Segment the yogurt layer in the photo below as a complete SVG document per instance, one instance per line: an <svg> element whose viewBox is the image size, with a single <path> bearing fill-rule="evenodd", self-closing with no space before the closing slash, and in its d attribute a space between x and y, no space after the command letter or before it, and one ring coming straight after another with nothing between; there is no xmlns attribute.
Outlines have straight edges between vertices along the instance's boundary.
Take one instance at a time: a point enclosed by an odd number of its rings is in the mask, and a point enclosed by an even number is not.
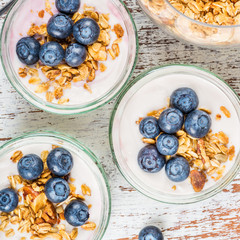
<svg viewBox="0 0 240 240"><path fill-rule="evenodd" d="M93 160L86 154L82 152L80 156L72 152L73 159L74 165L70 175L70 177L76 179L73 183L76 188L76 193L82 194L81 187L82 184L85 184L90 187L91 191L91 196L85 196L87 201L83 201L88 205L91 204L92 206L89 210L90 216L89 221L96 223L97 227L94 231L89 231L83 230L80 226L78 229L78 236L75 240L89 240L93 239L100 225L102 217L103 211L102 194L99 185L98 181L96 177L89 167L84 162L84 160L90 162ZM47 150L50 152L52 149L52 144L29 144L31 145L24 146L7 153L1 157L0 162L0 170L1 174L0 185L0 189L2 189L10 186L9 182L7 177L13 175L18 175L17 164L12 162L10 159L14 152L18 150L22 151L24 155L32 153L36 154L40 156L42 151ZM27 237L27 239L30 239L31 234L23 233L18 232L18 224L16 225L9 224L7 229L13 228L15 232L14 239L19 239L22 237ZM66 225L66 230L69 234L72 230L74 228L65 221L60 222ZM10 239L5 237L5 233L0 230L0 240Z"/></svg>
<svg viewBox="0 0 240 240"><path fill-rule="evenodd" d="M113 127L113 144L116 156L120 164L129 175L139 184L150 190L166 193L184 195L195 193L189 179L179 183L172 182L168 179L164 168L158 173L147 173L140 169L137 161L137 157L140 149L146 145L141 140L142 136L139 131L139 127L135 122L141 117L146 117L147 113L167 106L167 100L175 89L182 87L189 87L196 91L199 98L199 108L203 107L211 110L212 126L213 133L222 131L228 135L229 139L229 146L235 145L236 154L239 150L240 134L239 136L240 128L239 117L234 106L228 98L225 92L204 78L196 76L179 71L179 73L167 73L161 77L155 76L152 80L150 76L145 76L145 81L142 79L132 87L122 99L115 116ZM217 182L208 176L208 180L205 185L204 191L217 183ZM227 118L220 110L220 106L224 106L231 112L231 118ZM226 167L223 177L231 168L236 158L225 163ZM215 120L216 114L221 114L223 118L219 121ZM176 190L171 189L175 184ZM138 91L134 92L138 86Z"/></svg>
<svg viewBox="0 0 240 240"><path fill-rule="evenodd" d="M103 62L107 68L105 72L96 71L96 77L93 82L88 83L93 93L90 93L82 87L85 81L78 82L76 83L72 82L72 88L64 90L64 98L69 98L67 105L85 104L86 103L91 102L102 97L114 87L122 76L127 64L128 56L128 37L126 28L118 7L108 0L95 1L87 0L82 0L79 12L82 12L84 4L94 7L97 12L109 14L110 19L109 23L113 29L114 24L120 24L125 32L121 43L119 43L120 55L113 61L109 55L108 60ZM20 62L16 54L16 44L20 38L27 36L27 33L32 23L39 25L46 24L51 16L46 11L43 19L38 16L38 12L45 9L45 0L25 0L23 4L18 9L11 24L10 41L10 48L9 52L11 61L12 61L14 70L18 78L29 91L37 97L46 100L45 93L37 94L35 93L36 85L29 84L28 81L30 77L22 78L18 77L18 68L26 66ZM58 12L54 4L55 0L49 0L54 14ZM111 40L110 46L116 39L116 34L110 30ZM47 81L47 79L43 74L39 74L42 81ZM58 103L55 99L52 103ZM38 73L42 73L40 69ZM50 91L54 89L49 89Z"/></svg>

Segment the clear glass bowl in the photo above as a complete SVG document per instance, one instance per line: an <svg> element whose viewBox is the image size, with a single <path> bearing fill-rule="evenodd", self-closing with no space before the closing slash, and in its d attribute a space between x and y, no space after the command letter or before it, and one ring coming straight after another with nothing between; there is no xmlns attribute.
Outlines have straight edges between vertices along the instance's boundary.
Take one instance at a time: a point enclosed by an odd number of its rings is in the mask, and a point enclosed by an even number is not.
<svg viewBox="0 0 240 240"><path fill-rule="evenodd" d="M122 23L125 32L123 40L120 44L120 55L104 73L97 72L96 78L90 85L93 91L92 95L83 88L81 81L79 84L79 88L75 87L74 102L73 104L69 103L65 105L61 105L53 103L47 102L44 97L39 97L40 95L35 93L33 89L29 89L36 86L29 85L27 80L19 77L18 72L19 67L24 67L17 58L15 51L17 41L21 38L20 34L27 35L27 32L33 22L39 25L47 22L50 17L50 15L46 13L43 19L38 18L38 12L43 9L45 9L45 0L18 0L9 12L4 22L1 34L1 58L4 70L10 82L17 91L29 102L37 107L50 112L60 114L74 114L86 112L97 108L103 105L112 99L120 91L130 78L136 64L138 52L138 39L136 27L133 19L129 11L121 0L103 0L93 3L88 0L81 0L81 9L85 2L87 5L96 6L96 10L106 13L110 13L115 19L119 19ZM57 11L54 5L52 5L54 14ZM50 0L51 4L55 2L54 0Z"/></svg>
<svg viewBox="0 0 240 240"><path fill-rule="evenodd" d="M83 164L81 165L87 168L92 174L91 178L98 184L97 188L101 195L98 200L100 202L101 200L101 207L100 220L99 224L91 237L92 240L101 240L107 228L109 222L111 211L111 201L110 190L106 174L105 174L104 170L96 156L91 151L78 141L68 136L55 132L50 132L44 131L42 132L34 132L28 133L9 141L0 147L0 165L2 169L7 168L10 160L11 159L5 156L12 156L13 153L23 147L27 147L28 145L33 146L32 144L55 145L63 147L70 151L74 157L75 156L79 157L78 160L78 164ZM3 178L10 173L1 173L2 178L2 186L5 183ZM12 175L16 174L15 170L11 166L10 169ZM80 234L75 240L81 239ZM78 184L77 179L73 184ZM87 178L85 181L86 185L88 180ZM79 183L79 187L82 183Z"/></svg>
<svg viewBox="0 0 240 240"><path fill-rule="evenodd" d="M170 66L157 67L141 74L123 90L121 94L118 98L110 120L109 134L109 138L112 154L116 164L122 174L131 185L140 192L151 198L161 202L177 204L185 204L200 201L208 198L219 192L229 184L237 174L240 168L240 150L239 146L240 138L240 101L238 96L228 84L210 72L197 67L185 65L168 65ZM139 168L137 161L137 154L144 145L141 140L142 137L135 122L141 117L145 117L148 112L162 108L167 106L167 100L171 93L176 89L183 86L193 88L197 93L200 99L199 107L204 107L212 110L212 127L213 133L223 131L229 136L230 144L236 146L235 160L226 165L225 175L221 179L216 182L210 178L204 189L198 193L193 191L191 184L187 180L182 183L174 183L167 179L164 168L161 172L153 174L146 173ZM215 120L215 114L220 113L220 107L223 102L231 112L232 116L230 119L223 116L219 122ZM177 190L171 189L176 184Z"/></svg>
<svg viewBox="0 0 240 240"><path fill-rule="evenodd" d="M154 22L164 30L177 38L177 39L186 41L186 42L212 48L217 47L235 46L240 44L240 25L223 26L217 25L213 25L200 22L192 19L183 14L173 7L168 0L137 0L144 11L150 18Z"/></svg>

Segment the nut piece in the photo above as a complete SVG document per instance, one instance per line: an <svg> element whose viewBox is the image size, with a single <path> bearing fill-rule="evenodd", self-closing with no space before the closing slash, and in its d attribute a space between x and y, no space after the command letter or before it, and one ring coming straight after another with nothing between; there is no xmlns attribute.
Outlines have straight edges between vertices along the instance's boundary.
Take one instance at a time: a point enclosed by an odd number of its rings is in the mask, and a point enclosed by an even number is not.
<svg viewBox="0 0 240 240"><path fill-rule="evenodd" d="M221 106L220 109L228 119L229 118L231 117L231 114L227 108L223 106Z"/></svg>
<svg viewBox="0 0 240 240"><path fill-rule="evenodd" d="M229 159L231 161L232 161L235 155L235 146L231 146L228 151Z"/></svg>
<svg viewBox="0 0 240 240"><path fill-rule="evenodd" d="M155 144L156 142L156 140L154 139L146 138L142 138L143 143L151 144Z"/></svg>
<svg viewBox="0 0 240 240"><path fill-rule="evenodd" d="M203 188L205 184L206 180L206 175L201 172L196 170L192 170L190 173L190 177L191 183L195 192L200 192Z"/></svg>
<svg viewBox="0 0 240 240"><path fill-rule="evenodd" d="M217 121L221 120L221 115L219 114L216 115L216 119Z"/></svg>
<svg viewBox="0 0 240 240"><path fill-rule="evenodd" d="M121 25L119 24L115 24L117 25L114 25L113 31L114 31L117 37L118 38L122 38L124 34L124 31Z"/></svg>
<svg viewBox="0 0 240 240"><path fill-rule="evenodd" d="M85 184L84 183L81 187L83 195L86 195L91 196L91 189Z"/></svg>
<svg viewBox="0 0 240 240"><path fill-rule="evenodd" d="M70 236L69 235L66 231L62 230L60 230L59 233L63 238L63 239L67 240L71 240Z"/></svg>
<svg viewBox="0 0 240 240"><path fill-rule="evenodd" d="M8 229L10 230L5 231L5 236L9 238L14 236L15 234L14 230L12 229Z"/></svg>
<svg viewBox="0 0 240 240"><path fill-rule="evenodd" d="M96 228L96 224L93 222L87 222L87 223L81 226L81 228L82 228L87 231L92 231Z"/></svg>
<svg viewBox="0 0 240 240"><path fill-rule="evenodd" d="M70 236L71 240L75 240L77 238L78 234L78 228L73 228L72 233L71 231Z"/></svg>
<svg viewBox="0 0 240 240"><path fill-rule="evenodd" d="M23 155L22 151L18 151L14 152L13 156L10 158L13 162L13 163L17 163L23 156Z"/></svg>
<svg viewBox="0 0 240 240"><path fill-rule="evenodd" d="M38 14L38 15L40 18L44 18L45 11L43 10L41 10Z"/></svg>
<svg viewBox="0 0 240 240"><path fill-rule="evenodd" d="M41 83L41 79L38 77L31 77L29 80L29 84L36 84L37 85Z"/></svg>
<svg viewBox="0 0 240 240"><path fill-rule="evenodd" d="M207 114L211 114L212 113L211 110L210 110L206 108L202 108L204 107L198 109L207 113Z"/></svg>
<svg viewBox="0 0 240 240"><path fill-rule="evenodd" d="M33 202L30 203L30 205L33 211L36 213L41 209L45 207L47 202L47 198L45 194L45 193L42 192L42 193L37 196L33 201Z"/></svg>
<svg viewBox="0 0 240 240"><path fill-rule="evenodd" d="M108 68L102 63L100 63L100 71L103 72Z"/></svg>
<svg viewBox="0 0 240 240"><path fill-rule="evenodd" d="M25 68L19 68L19 69L18 73L20 77L25 78L27 75L27 69Z"/></svg>

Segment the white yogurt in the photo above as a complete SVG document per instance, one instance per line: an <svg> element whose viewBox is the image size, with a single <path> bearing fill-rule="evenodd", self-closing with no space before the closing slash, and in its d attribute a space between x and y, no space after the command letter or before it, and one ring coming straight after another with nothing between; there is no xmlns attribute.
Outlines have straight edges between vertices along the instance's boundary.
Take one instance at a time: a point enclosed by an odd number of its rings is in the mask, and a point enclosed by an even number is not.
<svg viewBox="0 0 240 240"><path fill-rule="evenodd" d="M90 217L88 221L95 222L97 226L96 230L92 231L88 231L84 230L80 227L78 229L79 234L76 240L89 240L93 239L97 231L101 221L102 217L103 208L102 199L102 194L97 180L90 168L84 163L84 159L90 162L93 160L83 152L80 156L75 154L71 152L73 157L74 165L70 176L76 180L72 183L75 185L77 194L82 194L81 189L81 185L85 184L90 187L92 193L90 197L85 195L87 201L83 201L88 205L90 204L93 206L89 209ZM21 150L24 155L32 153L36 154L40 156L42 151L46 150L51 151L53 146L50 144L30 144L30 145L22 147L8 153L0 158L0 173L1 171L0 189L2 189L10 186L7 177L11 175L18 175L17 164L12 162L10 158L16 150ZM27 237L30 239L31 234L17 232L18 224L16 225L9 224L7 229L13 228L15 231L14 239L20 239L20 237ZM73 227L65 221L60 222L66 225L66 230L70 233ZM5 233L1 231L0 234L0 240L10 239L5 237Z"/></svg>
<svg viewBox="0 0 240 240"><path fill-rule="evenodd" d="M171 182L167 177L164 169L157 173L147 173L140 169L137 160L137 156L141 148L146 145L141 140L142 136L139 131L139 127L135 122L141 117L146 117L150 111L156 110L167 106L167 100L173 91L181 87L189 87L196 91L199 98L199 107L204 107L212 111L211 117L212 119L212 129L214 133L221 131L225 132L229 137L229 146L234 145L237 154L239 150L240 134L239 136L240 128L239 117L233 105L224 92L210 82L203 78L186 73L188 70L181 66L179 73L171 73L171 68L174 72L174 65L167 70L166 75L159 77L154 73L156 77L146 76L144 86L143 79L134 85L135 89L131 88L124 97L118 107L113 124L113 144L115 153L118 161L124 172L136 181L140 186L155 191L174 194L193 194L194 191L188 179L180 183ZM224 114L220 111L220 106L225 106L231 113L231 118L226 118ZM205 185L204 190L205 190L217 183L212 178L208 177L208 181ZM226 166L225 175L232 166L235 160L226 162ZM215 120L216 114L221 114L223 118L219 121ZM141 86L138 91L134 92L137 86ZM176 190L171 189L176 184ZM186 71L181 73L181 70Z"/></svg>
<svg viewBox="0 0 240 240"><path fill-rule="evenodd" d="M73 83L71 89L64 90L64 97L70 100L67 104L68 105L84 104L98 99L103 96L113 88L117 83L126 66L128 58L128 37L126 28L119 10L111 1L107 0L96 1L86 0L82 0L79 12L82 12L84 4L95 7L97 12L109 14L110 19L109 23L112 27L116 24L120 24L124 30L124 35L120 44L119 42L120 51L120 55L113 61L109 55L107 61L103 62L108 69L104 72L97 71L95 81L88 83L93 93L90 93L83 88L84 81ZM18 12L15 13L14 21L12 21L10 43L10 54L15 72L18 73L18 68L26 66L20 62L16 54L16 44L19 39L24 36L25 37L32 23L34 23L39 26L43 24L46 24L51 16L46 11L43 19L39 18L38 12L45 8L45 0L26 0ZM46 100L46 93L38 94L35 93L36 85L29 84L28 81L30 77L22 78L18 77L25 87L31 91L34 95L39 97L44 100ZM54 4L55 0L50 0L52 7L52 11L54 14L58 12ZM116 38L115 32L110 31L111 39L111 45ZM47 79L42 73L41 76L42 81L47 81ZM52 103L58 103L55 99ZM41 70L39 70L40 74Z"/></svg>

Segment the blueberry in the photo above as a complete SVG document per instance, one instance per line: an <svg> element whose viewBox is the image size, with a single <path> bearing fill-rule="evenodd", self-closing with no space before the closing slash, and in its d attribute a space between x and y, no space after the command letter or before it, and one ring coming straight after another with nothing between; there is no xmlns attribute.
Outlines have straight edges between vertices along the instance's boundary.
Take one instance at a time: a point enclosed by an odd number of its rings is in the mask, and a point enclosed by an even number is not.
<svg viewBox="0 0 240 240"><path fill-rule="evenodd" d="M97 22L94 20L90 18L83 18L76 22L74 26L73 27L73 35L77 42L78 42L83 45L90 45L97 41L98 38L100 33L100 28Z"/></svg>
<svg viewBox="0 0 240 240"><path fill-rule="evenodd" d="M20 176L25 179L28 180L34 180L38 178L42 173L44 168L43 166L43 162L40 157L34 154L28 154L21 158L17 165L18 171Z"/></svg>
<svg viewBox="0 0 240 240"><path fill-rule="evenodd" d="M47 165L50 171L57 176L61 177L65 176L70 173L71 170L73 166L73 161L72 156L70 152L63 148L54 148L49 154L47 158Z"/></svg>
<svg viewBox="0 0 240 240"><path fill-rule="evenodd" d="M209 131L211 127L211 120L210 116L206 112L199 110L195 110L187 115L184 126L187 133L191 136L195 138L201 138L205 136Z"/></svg>
<svg viewBox="0 0 240 240"><path fill-rule="evenodd" d="M179 142L177 137L173 135L165 134L161 134L158 138L156 144L157 150L158 150L160 154L165 155L172 155L176 154L177 151L179 146Z"/></svg>
<svg viewBox="0 0 240 240"><path fill-rule="evenodd" d="M80 0L56 0L55 3L56 7L60 13L61 12L67 14L73 14L77 12L80 6Z"/></svg>
<svg viewBox="0 0 240 240"><path fill-rule="evenodd" d="M47 31L49 35L57 39L65 39L72 34L73 28L73 23L72 19L68 16L64 14L60 13L59 13L57 14L56 14L49 19L47 26Z"/></svg>
<svg viewBox="0 0 240 240"><path fill-rule="evenodd" d="M173 107L178 109L182 112L184 113L188 113L194 110L198 107L199 101L198 97L196 93L193 89L185 87L177 89L173 92L170 98L170 103Z"/></svg>
<svg viewBox="0 0 240 240"><path fill-rule="evenodd" d="M188 162L184 157L180 156L173 156L166 164L165 169L167 176L171 181L176 182L181 182L187 179L189 175L190 171L190 167Z"/></svg>
<svg viewBox="0 0 240 240"><path fill-rule="evenodd" d="M72 67L77 67L81 65L86 59L87 53L86 47L82 45L77 43L73 43L68 46L65 53L65 60L68 65Z"/></svg>
<svg viewBox="0 0 240 240"><path fill-rule="evenodd" d="M41 46L40 53L39 52L40 59L44 65L49 66L56 66L59 64L60 64L64 57L65 52L61 45L59 43L51 41L46 43Z"/></svg>
<svg viewBox="0 0 240 240"><path fill-rule="evenodd" d="M21 39L20 39L17 44L16 47L16 52L18 57L21 62L27 65L32 65L39 61L39 53L41 45L40 44L37 40L32 37L25 37Z"/></svg>
<svg viewBox="0 0 240 240"><path fill-rule="evenodd" d="M88 207L85 203L78 199L72 201L67 205L65 209L64 214L66 220L70 225L78 227L79 226L81 226L85 224L89 218L89 211Z"/></svg>
<svg viewBox="0 0 240 240"><path fill-rule="evenodd" d="M164 238L162 233L159 228L158 228L154 226L148 226L144 228L140 231L139 236L139 240L163 240Z"/></svg>
<svg viewBox="0 0 240 240"><path fill-rule="evenodd" d="M59 203L65 201L68 197L70 193L70 188L66 180L65 180L61 178L50 178L45 185L45 193L48 199L49 200L54 203Z"/></svg>
<svg viewBox="0 0 240 240"><path fill-rule="evenodd" d="M164 167L165 163L165 157L160 154L159 153L154 145L147 145L141 149L138 155L138 163L141 169L149 173L154 173L158 172Z"/></svg>
<svg viewBox="0 0 240 240"><path fill-rule="evenodd" d="M158 125L157 119L153 117L147 117L141 120L139 127L140 132L144 137L149 138L153 138L157 137L160 133L160 129Z"/></svg>
<svg viewBox="0 0 240 240"><path fill-rule="evenodd" d="M10 212L14 210L18 205L19 200L18 197L17 193L12 189L11 188L7 188L0 191L0 211L9 213Z"/></svg>
<svg viewBox="0 0 240 240"><path fill-rule="evenodd" d="M162 112L159 118L158 123L161 130L166 133L171 134L175 133L181 129L183 125L184 119L183 113L179 110L175 108L168 108Z"/></svg>

